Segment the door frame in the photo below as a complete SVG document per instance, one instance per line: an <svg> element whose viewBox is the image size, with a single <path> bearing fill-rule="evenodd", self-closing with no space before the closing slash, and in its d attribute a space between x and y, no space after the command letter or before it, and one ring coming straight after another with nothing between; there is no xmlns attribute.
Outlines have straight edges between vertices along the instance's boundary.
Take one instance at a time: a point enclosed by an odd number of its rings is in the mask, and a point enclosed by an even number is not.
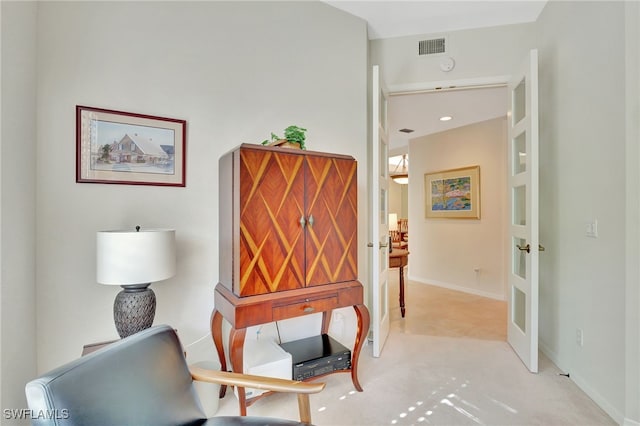
<svg viewBox="0 0 640 426"><path fill-rule="evenodd" d="M427 81L418 83L389 85L387 87L389 97L406 94L417 94L427 92L442 92L454 90L459 90L481 88L496 86L507 86L511 76L509 75L503 75L499 76L490 76L455 80Z"/></svg>
<svg viewBox="0 0 640 426"><path fill-rule="evenodd" d="M469 89L475 89L501 86L508 87L513 75L501 75L499 76L481 76L473 78L441 81L427 81L418 83L394 85L387 85L387 96L390 98L394 96L434 92L439 92ZM508 302L509 294L509 286L508 277L510 264L508 260L510 255L509 245L505 243L502 254L505 267L502 272L503 280L503 300ZM506 218L502 225L505 240L509 234L510 219ZM505 167L506 178L508 179L509 167ZM400 151L394 149L389 151L396 154ZM411 202L409 199L408 211L411 211ZM509 316L508 314L506 320L508 327ZM506 207L507 204L507 198L503 202ZM506 153L503 161L507 162ZM508 143L508 134L505 141ZM412 279L409 275L406 279ZM507 108L505 115L509 112ZM373 123L369 123L370 128Z"/></svg>

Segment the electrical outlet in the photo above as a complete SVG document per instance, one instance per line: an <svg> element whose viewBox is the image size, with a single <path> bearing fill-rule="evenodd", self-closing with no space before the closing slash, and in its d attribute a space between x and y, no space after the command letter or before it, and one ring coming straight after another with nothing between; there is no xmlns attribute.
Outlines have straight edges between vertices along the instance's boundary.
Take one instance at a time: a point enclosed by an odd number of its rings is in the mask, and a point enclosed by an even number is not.
<svg viewBox="0 0 640 426"><path fill-rule="evenodd" d="M577 328L576 331L576 344L580 347L582 347L584 342L583 339L583 330L579 328Z"/></svg>
<svg viewBox="0 0 640 426"><path fill-rule="evenodd" d="M598 223L597 219L594 219L593 222L588 223L586 226L586 232L585 232L587 237L596 238L598 238Z"/></svg>

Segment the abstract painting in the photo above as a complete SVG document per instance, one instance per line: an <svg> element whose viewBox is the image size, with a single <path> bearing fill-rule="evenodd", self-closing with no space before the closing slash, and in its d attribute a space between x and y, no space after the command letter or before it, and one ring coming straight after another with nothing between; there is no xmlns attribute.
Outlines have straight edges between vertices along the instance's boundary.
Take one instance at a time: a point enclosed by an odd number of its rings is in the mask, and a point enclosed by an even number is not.
<svg viewBox="0 0 640 426"><path fill-rule="evenodd" d="M453 218L480 219L480 175L479 166L470 166L462 168L425 173L425 218Z"/></svg>

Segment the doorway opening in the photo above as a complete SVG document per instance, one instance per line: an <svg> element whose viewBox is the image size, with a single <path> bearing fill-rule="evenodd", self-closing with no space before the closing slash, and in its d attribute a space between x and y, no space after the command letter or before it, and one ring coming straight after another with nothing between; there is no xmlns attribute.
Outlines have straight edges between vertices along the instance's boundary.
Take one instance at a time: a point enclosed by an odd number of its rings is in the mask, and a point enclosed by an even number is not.
<svg viewBox="0 0 640 426"><path fill-rule="evenodd" d="M389 212L408 220L409 273L405 277L407 315L397 324L409 332L448 336L465 336L506 341L506 297L507 292L505 256L506 233L506 161L507 137L506 133L507 89L504 84L460 89L396 93L390 94L388 107L389 123L390 173L401 155L408 155L409 183L403 186L390 181L389 196ZM483 211L480 220L425 219L425 173L463 167L480 164ZM390 270L390 301L396 300L399 285L398 270ZM400 317L394 305L392 320ZM474 136L474 132L484 135L480 142ZM413 129L413 133L406 133L403 129ZM494 147L489 152L492 137ZM451 117L446 122L440 117Z"/></svg>

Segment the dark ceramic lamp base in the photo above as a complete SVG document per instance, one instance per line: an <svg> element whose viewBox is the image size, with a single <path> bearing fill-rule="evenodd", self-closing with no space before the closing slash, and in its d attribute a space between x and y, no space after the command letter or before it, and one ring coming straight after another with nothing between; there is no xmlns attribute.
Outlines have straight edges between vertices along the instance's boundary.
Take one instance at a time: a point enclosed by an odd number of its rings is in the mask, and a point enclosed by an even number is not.
<svg viewBox="0 0 640 426"><path fill-rule="evenodd" d="M123 290L118 293L115 300L113 309L115 325L120 337L123 338L136 333L152 326L155 314L156 304L156 298L154 292L149 287L150 284L132 285L122 286Z"/></svg>

